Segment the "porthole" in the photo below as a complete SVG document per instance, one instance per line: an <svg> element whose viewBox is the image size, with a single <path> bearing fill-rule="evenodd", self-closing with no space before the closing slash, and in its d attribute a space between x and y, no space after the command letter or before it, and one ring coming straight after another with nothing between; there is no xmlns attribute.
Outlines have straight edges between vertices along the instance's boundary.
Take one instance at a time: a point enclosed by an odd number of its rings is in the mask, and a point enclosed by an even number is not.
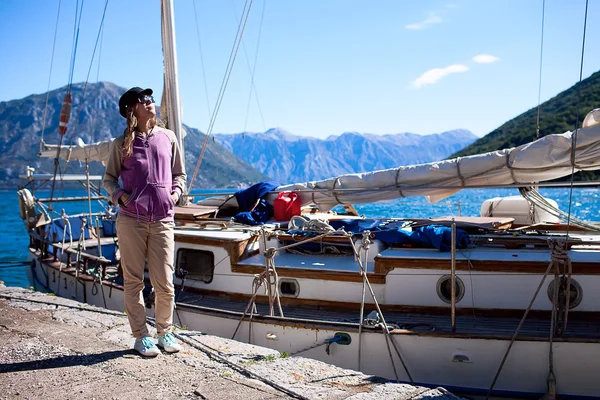
<svg viewBox="0 0 600 400"><path fill-rule="evenodd" d="M291 297L295 298L298 297L300 289L299 288L299 283L294 279L288 279L284 278L279 280L279 292L282 297Z"/></svg>
<svg viewBox="0 0 600 400"><path fill-rule="evenodd" d="M565 304L566 299L565 296L567 288L568 277L559 277L549 284L548 289L548 297L551 304L554 297L554 290L557 285L559 286L558 300L559 304ZM572 278L570 282L570 288L569 292L570 297L569 302L569 309L572 309L576 307L581 303L583 295L583 291L580 285L576 280Z"/></svg>
<svg viewBox="0 0 600 400"><path fill-rule="evenodd" d="M451 288L452 288L450 275L443 275L438 281L436 287L439 298L446 303L451 304ZM455 302L458 303L463 297L465 292L464 283L459 277L455 277Z"/></svg>
<svg viewBox="0 0 600 400"><path fill-rule="evenodd" d="M175 269L175 273L177 277L183 279L185 278L193 280L202 281L208 284L212 282L213 278L215 265L213 252L209 251L184 248L180 248L177 253Z"/></svg>

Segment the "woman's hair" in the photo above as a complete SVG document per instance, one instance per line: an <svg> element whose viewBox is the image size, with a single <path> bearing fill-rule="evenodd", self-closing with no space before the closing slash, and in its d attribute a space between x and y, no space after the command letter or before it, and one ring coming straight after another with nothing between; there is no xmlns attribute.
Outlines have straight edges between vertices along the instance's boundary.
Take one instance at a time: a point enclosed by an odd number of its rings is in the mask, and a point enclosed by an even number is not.
<svg viewBox="0 0 600 400"><path fill-rule="evenodd" d="M127 157L131 156L133 151L133 144L135 137L135 132L137 128L137 124L138 122L134 112L135 107L127 107L126 116L127 122L127 126L124 132L123 153L124 156ZM151 128L157 125L160 127L164 127L163 123L158 117L154 117L149 121Z"/></svg>
<svg viewBox="0 0 600 400"><path fill-rule="evenodd" d="M127 126L124 132L123 152L125 157L128 157L132 155L133 142L135 138L135 130L137 127L137 119L134 114L134 107L127 107L126 116L127 122Z"/></svg>

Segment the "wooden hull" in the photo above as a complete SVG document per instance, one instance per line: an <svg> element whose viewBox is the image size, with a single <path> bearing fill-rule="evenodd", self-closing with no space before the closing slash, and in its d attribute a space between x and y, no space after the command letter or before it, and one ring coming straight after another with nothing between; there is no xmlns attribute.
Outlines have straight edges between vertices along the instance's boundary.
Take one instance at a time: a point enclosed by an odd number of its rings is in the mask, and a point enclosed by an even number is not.
<svg viewBox="0 0 600 400"><path fill-rule="evenodd" d="M251 322L243 320L234 339L270 348L293 355L297 354L366 373L409 382L409 373L415 383L430 386L443 386L454 392L473 395L485 395L491 383L510 342L510 336L489 334L472 335L447 332L422 332L399 329L392 330L391 337L405 364L405 370L393 345L387 346L385 334L379 328L365 327L359 338L358 324L354 323L254 315ZM600 345L598 337L592 338L558 339L553 345L554 369L557 380L557 392L564 398L600 398L600 382L597 377L600 366ZM547 384L549 343L541 336L537 338L527 337L516 341L501 372L493 395L512 397L540 396L545 393ZM33 258L30 274L36 288L50 291L61 296L114 310L124 311L122 287L107 282L103 285L75 277L73 273L58 270L56 264L42 263ZM222 337L232 338L242 316L239 312L178 302L174 321L179 325ZM331 344L327 353L325 341L342 333L349 335L352 343L345 345Z"/></svg>

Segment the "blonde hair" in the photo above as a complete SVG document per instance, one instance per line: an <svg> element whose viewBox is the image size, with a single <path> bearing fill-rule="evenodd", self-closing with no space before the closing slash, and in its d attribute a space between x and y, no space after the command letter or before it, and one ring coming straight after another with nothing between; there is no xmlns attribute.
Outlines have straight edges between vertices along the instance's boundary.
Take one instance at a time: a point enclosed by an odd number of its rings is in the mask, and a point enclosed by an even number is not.
<svg viewBox="0 0 600 400"><path fill-rule="evenodd" d="M127 157L131 156L133 152L133 144L135 137L135 133L137 129L138 125L138 121L134 113L135 107L128 106L126 112L127 126L124 132L123 153L124 156ZM155 117L151 119L150 118L149 123L152 128L157 125L160 127L164 127L163 122L157 117Z"/></svg>
<svg viewBox="0 0 600 400"><path fill-rule="evenodd" d="M133 143L135 136L135 129L137 126L137 119L134 114L134 107L127 107L126 114L127 126L124 132L123 152L125 157L128 157L132 155L132 151Z"/></svg>

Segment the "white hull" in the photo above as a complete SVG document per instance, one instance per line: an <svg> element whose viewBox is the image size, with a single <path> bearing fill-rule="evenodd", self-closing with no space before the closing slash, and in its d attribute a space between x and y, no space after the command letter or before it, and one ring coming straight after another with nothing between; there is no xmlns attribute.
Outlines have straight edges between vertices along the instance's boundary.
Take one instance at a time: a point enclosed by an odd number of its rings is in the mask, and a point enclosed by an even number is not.
<svg viewBox="0 0 600 400"><path fill-rule="evenodd" d="M361 361L359 366L359 337L357 324L325 322L285 318L254 316L250 328L246 318L240 327L234 339L270 348L293 355L303 349L320 344L340 332L348 333L353 341L348 345L332 344L327 355L324 344L298 354L343 367L391 379L396 379L389 351L392 356L399 380L409 382L409 378L392 346L388 352L384 335L381 330L364 329L362 335ZM441 386L458 393L485 395L509 344L507 339L453 337L449 334L395 332L391 334L415 383L430 386ZM600 367L600 345L594 341L560 341L553 344L555 375L557 379L557 391L563 398L600 398L600 382L597 378ZM546 392L549 345L547 341L518 341L514 345L495 386L494 394L516 397L528 395L540 395ZM59 273L53 267L37 262L32 277L36 288L45 290L46 275L49 290L61 296L123 312L123 291L115 289L88 281L76 283L75 277L65 273ZM176 324L213 335L231 338L240 320L239 313L193 306L179 305L175 317Z"/></svg>

